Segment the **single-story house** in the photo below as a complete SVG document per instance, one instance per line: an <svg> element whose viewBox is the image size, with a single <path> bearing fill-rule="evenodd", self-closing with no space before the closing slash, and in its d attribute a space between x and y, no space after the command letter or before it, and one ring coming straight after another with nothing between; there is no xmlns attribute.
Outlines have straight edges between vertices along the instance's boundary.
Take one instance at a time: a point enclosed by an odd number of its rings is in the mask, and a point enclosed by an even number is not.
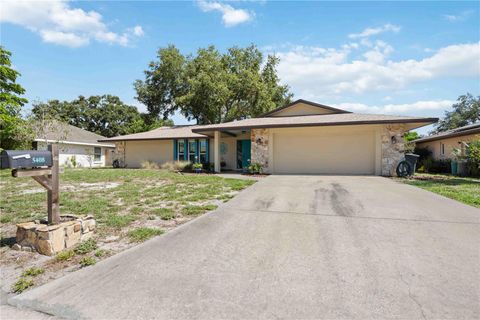
<svg viewBox="0 0 480 320"><path fill-rule="evenodd" d="M453 159L453 149L459 149L462 155L465 155L467 144L472 141L480 139L480 122L439 133L415 140L414 141L417 147L426 148L432 152L432 157L436 160Z"/></svg>
<svg viewBox="0 0 480 320"><path fill-rule="evenodd" d="M275 174L345 174L390 175L394 172L397 163L403 159L403 133L436 122L438 118L427 118L354 113L301 99L255 118L241 120L218 124L165 127L142 133L121 136L99 140L110 143L115 142L117 153L125 167L140 167L142 161L148 160L162 164L169 161L185 160L193 162L212 162L216 172L227 170L242 170L251 163L260 163L265 172Z"/></svg>
<svg viewBox="0 0 480 320"><path fill-rule="evenodd" d="M115 144L111 143L104 143L97 141L107 138L97 134L68 124L56 121L52 122L46 122L42 125L37 125L36 136L32 144L33 149L38 150L46 150L48 144L55 143L59 144L59 161L60 165L70 167L101 167L111 165L113 153L115 149Z"/></svg>

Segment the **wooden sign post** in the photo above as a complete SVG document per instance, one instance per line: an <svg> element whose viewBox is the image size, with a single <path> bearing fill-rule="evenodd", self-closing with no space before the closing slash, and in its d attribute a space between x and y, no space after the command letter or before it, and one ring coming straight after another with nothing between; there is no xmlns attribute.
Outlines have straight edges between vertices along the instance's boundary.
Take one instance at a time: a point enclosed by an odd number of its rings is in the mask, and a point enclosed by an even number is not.
<svg viewBox="0 0 480 320"><path fill-rule="evenodd" d="M48 145L48 149L52 154L52 158L53 162L50 175L48 175L48 179L50 180L51 186L50 190L47 191L48 195L48 224L58 224L60 221L59 198L59 156L58 145L54 144Z"/></svg>
<svg viewBox="0 0 480 320"><path fill-rule="evenodd" d="M48 147L48 151L50 151L52 156L52 166L48 168L17 169L12 169L12 177L31 177L47 190L48 223L49 224L56 224L60 223L59 196L59 175L60 171L59 164L59 154L58 145L54 144L50 144Z"/></svg>

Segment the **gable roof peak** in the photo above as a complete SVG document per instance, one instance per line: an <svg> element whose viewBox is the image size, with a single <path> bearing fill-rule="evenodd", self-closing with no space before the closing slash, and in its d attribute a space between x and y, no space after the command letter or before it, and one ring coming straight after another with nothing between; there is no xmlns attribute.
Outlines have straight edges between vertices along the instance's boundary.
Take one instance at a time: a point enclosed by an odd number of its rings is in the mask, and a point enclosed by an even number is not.
<svg viewBox="0 0 480 320"><path fill-rule="evenodd" d="M352 113L352 112L344 110L321 104L307 100L303 99L298 99L288 104L270 111L259 116L260 117L269 117L283 110L301 103L315 107L332 111L328 114L348 113Z"/></svg>

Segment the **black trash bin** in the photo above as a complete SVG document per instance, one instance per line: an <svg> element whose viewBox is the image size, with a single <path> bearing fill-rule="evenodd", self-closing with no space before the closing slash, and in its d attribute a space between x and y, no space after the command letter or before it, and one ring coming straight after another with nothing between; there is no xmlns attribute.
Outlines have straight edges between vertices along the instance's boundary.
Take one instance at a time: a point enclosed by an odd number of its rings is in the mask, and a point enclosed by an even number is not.
<svg viewBox="0 0 480 320"><path fill-rule="evenodd" d="M410 153L406 154L405 155L405 160L409 163L411 172L408 173L413 176L416 170L416 165L417 161L420 156L416 154Z"/></svg>

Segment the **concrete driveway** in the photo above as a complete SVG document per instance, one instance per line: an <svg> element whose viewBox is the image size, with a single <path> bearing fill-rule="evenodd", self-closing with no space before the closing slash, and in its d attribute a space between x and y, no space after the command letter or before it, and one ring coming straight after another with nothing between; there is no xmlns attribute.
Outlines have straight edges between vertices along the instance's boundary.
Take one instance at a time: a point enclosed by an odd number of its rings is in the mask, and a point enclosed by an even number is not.
<svg viewBox="0 0 480 320"><path fill-rule="evenodd" d="M216 211L199 218L175 230L97 264L20 295L9 301L14 304L69 318L124 319L175 318L180 319L259 318L402 319L476 319L480 317L479 297L480 293L480 210L417 188L378 177L316 176L272 176L262 180Z"/></svg>

